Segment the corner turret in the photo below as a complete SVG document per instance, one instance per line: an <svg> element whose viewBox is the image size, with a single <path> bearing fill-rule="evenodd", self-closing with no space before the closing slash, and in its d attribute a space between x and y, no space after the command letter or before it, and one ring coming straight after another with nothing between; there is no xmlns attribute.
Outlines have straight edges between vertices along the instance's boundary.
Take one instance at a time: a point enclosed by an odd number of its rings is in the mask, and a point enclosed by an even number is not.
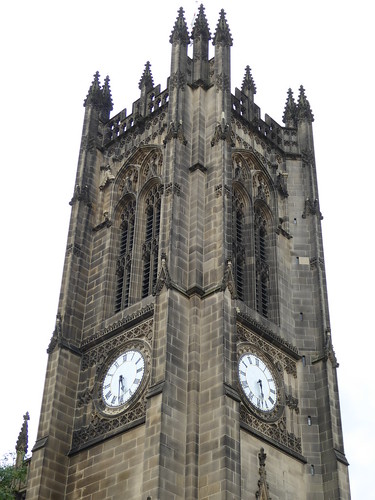
<svg viewBox="0 0 375 500"><path fill-rule="evenodd" d="M298 136L301 151L314 151L313 136L312 122L314 121L314 117L311 109L310 104L306 97L304 88L301 84L299 91L300 91L298 101L296 116L297 120Z"/></svg>
<svg viewBox="0 0 375 500"><path fill-rule="evenodd" d="M110 80L108 75L107 75L104 81L104 83L102 91L102 108L100 117L103 122L109 121L108 120L110 116L110 113L113 109L113 104L111 92L109 82Z"/></svg>
<svg viewBox="0 0 375 500"><path fill-rule="evenodd" d="M225 13L223 9L220 10L220 16L212 42L215 47L215 84L218 97L217 100L217 109L216 109L218 121L226 120L227 125L230 121L231 107L231 92L230 69L230 48L233 44L233 42L229 27L225 17Z"/></svg>
<svg viewBox="0 0 375 500"><path fill-rule="evenodd" d="M294 99L292 90L289 87L287 95L287 100L285 105L284 112L282 119L283 122L287 128L296 128L297 124L297 106Z"/></svg>
<svg viewBox="0 0 375 500"><path fill-rule="evenodd" d="M176 128L182 120L183 106L183 99L184 101L183 91L187 83L187 48L190 41L186 22L184 16L184 11L181 6L178 12L178 16L175 23L174 27L170 36L170 42L172 45L171 66L171 70L169 82L169 90L170 108L169 123L174 125L172 126Z"/></svg>
<svg viewBox="0 0 375 500"><path fill-rule="evenodd" d="M208 46L211 36L205 14L203 5L201 3L193 28L191 36L193 40L193 83L199 84L208 85L209 81L209 77L208 54L209 50Z"/></svg>

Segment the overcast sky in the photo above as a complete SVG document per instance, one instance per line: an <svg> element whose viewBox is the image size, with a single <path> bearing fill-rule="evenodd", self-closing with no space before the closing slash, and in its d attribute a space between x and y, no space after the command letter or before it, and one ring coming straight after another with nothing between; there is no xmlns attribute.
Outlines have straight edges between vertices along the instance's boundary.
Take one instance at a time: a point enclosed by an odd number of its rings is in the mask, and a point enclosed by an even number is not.
<svg viewBox="0 0 375 500"><path fill-rule="evenodd" d="M46 351L55 323L72 197L84 112L83 104L95 70L110 76L115 114L139 98L138 84L147 60L151 61L154 80L164 90L170 67L170 35L179 7L183 6L189 28L199 4L193 0L186 1L66 0L15 0L2 4L0 32L2 52L1 99L1 201L2 233L1 256L1 323L0 374L2 399L0 419L0 456L14 448L25 411L30 411L30 450L35 442L47 358ZM338 371L346 455L349 461L353 499L370 498L373 487L375 437L374 430L375 401L373 355L375 329L372 314L374 307L374 243L373 224L375 174L373 126L374 112L374 27L371 1L319 0L312 1L296 0L208 0L204 3L211 33L215 31L220 9L224 8L234 41L232 49L232 92L242 84L245 66L250 65L257 88L255 99L263 111L280 123L289 86L298 97L298 88L303 83L315 117L314 131L324 242L333 342L340 366Z"/></svg>

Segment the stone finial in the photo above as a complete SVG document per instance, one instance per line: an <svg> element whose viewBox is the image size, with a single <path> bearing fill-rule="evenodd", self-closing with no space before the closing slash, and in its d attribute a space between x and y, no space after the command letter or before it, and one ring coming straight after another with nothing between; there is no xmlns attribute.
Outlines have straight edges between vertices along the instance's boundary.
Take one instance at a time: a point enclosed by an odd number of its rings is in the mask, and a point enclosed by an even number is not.
<svg viewBox="0 0 375 500"><path fill-rule="evenodd" d="M298 121L306 121L310 123L314 122L314 116L311 109L309 102L306 97L305 95L305 91L302 85L301 84L299 91L300 91L299 96L297 110L297 117Z"/></svg>
<svg viewBox="0 0 375 500"><path fill-rule="evenodd" d="M203 4L201 4L199 8L198 14L195 20L195 22L192 31L191 37L193 40L200 36L206 40L210 40L211 39L211 35L209 29L207 20L205 15L204 10Z"/></svg>
<svg viewBox="0 0 375 500"><path fill-rule="evenodd" d="M28 412L26 412L26 413L23 417L23 422L20 433L19 434L16 445L16 450L17 454L21 454L26 455L28 447L28 422L30 418Z"/></svg>
<svg viewBox="0 0 375 500"><path fill-rule="evenodd" d="M297 106L294 99L292 90L289 88L288 90L287 99L284 110L283 118L282 119L286 126L287 127L296 127L297 115Z"/></svg>
<svg viewBox="0 0 375 500"><path fill-rule="evenodd" d="M247 91L251 91L254 94L256 94L256 87L252 76L250 67L247 65L245 69L245 73L242 85L242 92L247 93Z"/></svg>
<svg viewBox="0 0 375 500"><path fill-rule="evenodd" d="M88 106L86 105L91 105L95 106L100 107L102 102L102 93L99 79L100 77L98 70L94 75L94 78L92 83L89 89L88 94L84 102L84 107Z"/></svg>
<svg viewBox="0 0 375 500"><path fill-rule="evenodd" d="M170 37L170 43L177 43L179 42L188 45L190 42L190 38L188 32L187 25L184 16L184 11L182 7L178 10L178 16L176 20L175 24Z"/></svg>
<svg viewBox="0 0 375 500"><path fill-rule="evenodd" d="M109 84L110 80L108 75L107 75L104 81L104 83L102 91L102 102L103 108L109 112L113 110L113 104L110 86Z"/></svg>
<svg viewBox="0 0 375 500"><path fill-rule="evenodd" d="M233 41L228 24L225 17L225 13L222 8L220 12L220 17L217 25L213 40L213 45L218 45L231 46L233 45Z"/></svg>
<svg viewBox="0 0 375 500"><path fill-rule="evenodd" d="M154 86L153 78L152 76L151 69L151 65L149 61L147 61L145 65L145 68L140 81L139 84L139 89L141 89L144 87L146 88L146 92L151 91Z"/></svg>

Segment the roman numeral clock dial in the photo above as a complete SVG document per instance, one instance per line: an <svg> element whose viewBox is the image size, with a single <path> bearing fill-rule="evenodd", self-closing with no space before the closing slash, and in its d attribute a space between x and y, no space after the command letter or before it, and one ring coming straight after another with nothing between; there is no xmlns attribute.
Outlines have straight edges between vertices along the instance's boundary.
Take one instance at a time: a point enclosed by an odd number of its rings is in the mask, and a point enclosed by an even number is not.
<svg viewBox="0 0 375 500"><path fill-rule="evenodd" d="M104 404L107 409L119 409L131 400L138 392L145 374L145 360L143 354L137 350L127 350L118 356L106 371L102 384L101 396Z"/></svg>
<svg viewBox="0 0 375 500"><path fill-rule="evenodd" d="M238 365L238 373L240 385L247 400L250 404L265 415L271 413L275 409L278 402L278 393L275 378L268 364L261 357L249 352L244 354L239 358Z"/></svg>

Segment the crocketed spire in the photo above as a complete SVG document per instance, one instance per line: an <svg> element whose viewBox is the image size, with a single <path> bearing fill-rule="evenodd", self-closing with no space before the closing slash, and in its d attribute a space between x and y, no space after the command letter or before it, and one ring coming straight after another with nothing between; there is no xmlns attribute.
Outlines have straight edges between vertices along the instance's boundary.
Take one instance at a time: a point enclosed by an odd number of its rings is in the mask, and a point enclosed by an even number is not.
<svg viewBox="0 0 375 500"><path fill-rule="evenodd" d="M190 38L188 32L187 25L184 16L184 11L182 7L180 7L176 21L170 37L170 43L175 43L180 42L187 45L190 43Z"/></svg>
<svg viewBox="0 0 375 500"><path fill-rule="evenodd" d="M282 118L284 124L285 122L286 127L296 127L297 113L297 106L294 99L292 90L289 87L287 95L287 100L285 105L283 117Z"/></svg>
<svg viewBox="0 0 375 500"><path fill-rule="evenodd" d="M218 45L231 46L233 45L233 41L228 24L225 17L225 13L222 8L220 12L220 17L217 25L213 40L213 45Z"/></svg>
<svg viewBox="0 0 375 500"><path fill-rule="evenodd" d="M108 112L113 110L113 104L110 86L109 84L110 80L108 75L107 75L104 81L104 83L102 91L102 100L103 108L105 108Z"/></svg>
<svg viewBox="0 0 375 500"><path fill-rule="evenodd" d="M195 20L195 22L192 31L191 37L193 40L200 36L201 36L207 40L211 40L211 36L208 25L204 10L203 4L201 4L199 8L198 14Z"/></svg>
<svg viewBox="0 0 375 500"><path fill-rule="evenodd" d="M251 91L254 95L256 92L256 87L252 76L250 67L247 65L245 69L245 73L242 85L242 92L246 93L246 91Z"/></svg>
<svg viewBox="0 0 375 500"><path fill-rule="evenodd" d="M141 89L144 87L146 88L146 92L150 91L154 86L153 78L152 76L151 69L151 65L149 61L147 61L145 65L145 68L140 81L139 84L139 89Z"/></svg>
<svg viewBox="0 0 375 500"><path fill-rule="evenodd" d="M98 71L94 74L94 78L92 83L89 89L88 94L84 102L85 107L90 104L96 106L101 106L102 96L100 82L99 80L100 76Z"/></svg>
<svg viewBox="0 0 375 500"><path fill-rule="evenodd" d="M308 100L307 99L305 95L305 91L302 85L301 84L299 91L300 91L299 95L297 111L297 118L299 121L303 121L303 120L307 121L311 123L314 121L314 117Z"/></svg>
<svg viewBox="0 0 375 500"><path fill-rule="evenodd" d="M19 434L16 445L16 452L18 453L22 453L24 456L27 452L28 446L28 422L30 418L28 412L26 412L26 413L23 417L23 422L20 433Z"/></svg>

